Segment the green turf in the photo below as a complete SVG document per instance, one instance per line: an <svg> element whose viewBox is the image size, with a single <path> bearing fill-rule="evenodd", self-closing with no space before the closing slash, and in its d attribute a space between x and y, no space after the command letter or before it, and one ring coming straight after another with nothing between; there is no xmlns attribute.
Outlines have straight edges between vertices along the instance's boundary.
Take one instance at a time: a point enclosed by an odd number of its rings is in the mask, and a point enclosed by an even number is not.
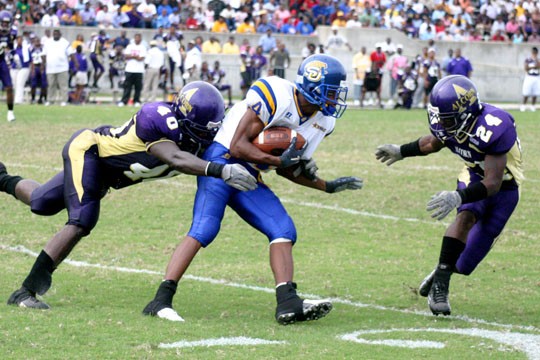
<svg viewBox="0 0 540 360"><path fill-rule="evenodd" d="M540 357L540 273L537 257L539 253L540 143L537 138L538 115L514 112L524 152L526 177L519 206L492 252L470 277L454 276L451 287L452 318L429 316L425 298L417 295L417 285L436 263L445 224L431 220L424 207L431 195L440 190L452 190L462 163L447 151L429 157L408 159L389 168L377 162L373 154L378 144L409 142L428 132L424 111L350 111L338 122L334 134L322 143L315 155L322 178L355 175L364 178L364 190L330 195L297 186L271 173L263 176L281 198L296 223L299 239L295 249L295 276L300 292L336 298L334 311L321 321L282 327L274 321L275 297L271 291L273 280L268 263L268 241L228 210L218 239L195 259L175 298L174 306L187 322L173 323L140 315L142 309L154 294L173 249L190 226L195 177L185 176L136 186L108 194L102 203L100 222L91 235L79 244L69 258L104 267L78 267L65 263L56 271L52 288L43 298L53 309L45 313L0 305L0 355L2 359L166 359L176 357L199 359L527 359L527 354L514 347L482 337L429 331L414 332L406 329L432 329L459 331L473 328L504 333L532 334L526 341L537 342L536 358ZM17 106L15 123L0 122L0 158L12 172L44 182L61 168L61 148L75 130L105 124L120 125L129 118L133 109L102 106L66 107ZM50 236L66 222L65 212L51 218L32 215L25 206L6 194L0 194L0 299L3 303L25 278L35 257L9 249L19 245L38 253ZM158 344L242 336L287 343L274 345L225 346L161 349ZM430 341L445 345L441 348L409 348L344 341L341 336L351 332L393 329L397 331L360 336L366 340ZM151 270L151 274L119 272L117 267ZM0 113L1 120L5 118L5 106ZM218 285L211 279L225 281Z"/></svg>

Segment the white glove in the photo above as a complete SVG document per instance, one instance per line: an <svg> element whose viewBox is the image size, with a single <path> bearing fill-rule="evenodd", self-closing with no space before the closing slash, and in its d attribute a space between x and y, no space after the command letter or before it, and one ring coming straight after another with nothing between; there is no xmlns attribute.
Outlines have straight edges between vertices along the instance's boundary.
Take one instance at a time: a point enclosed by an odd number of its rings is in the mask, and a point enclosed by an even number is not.
<svg viewBox="0 0 540 360"><path fill-rule="evenodd" d="M223 168L221 173L221 177L225 182L225 183L234 188L243 191L254 190L257 186L257 181L242 165L238 164L226 164Z"/></svg>
<svg viewBox="0 0 540 360"><path fill-rule="evenodd" d="M403 159L403 156L401 154L399 145L391 144L386 144L377 147L377 149L375 153L376 159L381 161L382 163L386 163L387 167L398 161Z"/></svg>
<svg viewBox="0 0 540 360"><path fill-rule="evenodd" d="M431 217L433 218L437 218L437 220L441 220L446 217L449 213L462 204L462 200L461 197L457 191L442 191L432 196L430 200L427 205L427 211L432 212Z"/></svg>

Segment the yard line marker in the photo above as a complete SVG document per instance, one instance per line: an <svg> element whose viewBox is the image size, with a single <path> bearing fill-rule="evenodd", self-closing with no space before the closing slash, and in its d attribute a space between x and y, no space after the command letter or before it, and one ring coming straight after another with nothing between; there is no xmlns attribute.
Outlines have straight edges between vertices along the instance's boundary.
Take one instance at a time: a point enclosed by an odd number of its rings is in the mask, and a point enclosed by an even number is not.
<svg viewBox="0 0 540 360"><path fill-rule="evenodd" d="M160 348L183 348L219 346L229 346L238 345L242 346L265 345L277 345L288 344L288 341L278 341L268 340L257 338L252 338L240 336L238 337L207 339L195 341L180 341L172 343L161 343L157 346Z"/></svg>
<svg viewBox="0 0 540 360"><path fill-rule="evenodd" d="M359 308L366 308L384 311L389 311L407 314L429 317L433 317L432 312L404 309L371 304L366 304L339 298L335 298L325 298L336 304L341 304ZM188 274L183 277L184 279L237 288L274 294L275 289L232 282L224 279L216 279L191 275ZM137 269L88 263L84 261L77 261L66 258L63 263L78 267L87 267L129 273L136 273L162 276L164 272L142 269ZM464 315L452 315L445 318L459 320L470 323L499 327L509 329L518 329L522 330L540 332L540 329L533 326L497 323L481 319L472 318ZM21 245L13 246L0 245L0 249L13 252L27 254L35 257L39 254ZM321 295L302 293L297 295L307 298L322 299Z"/></svg>

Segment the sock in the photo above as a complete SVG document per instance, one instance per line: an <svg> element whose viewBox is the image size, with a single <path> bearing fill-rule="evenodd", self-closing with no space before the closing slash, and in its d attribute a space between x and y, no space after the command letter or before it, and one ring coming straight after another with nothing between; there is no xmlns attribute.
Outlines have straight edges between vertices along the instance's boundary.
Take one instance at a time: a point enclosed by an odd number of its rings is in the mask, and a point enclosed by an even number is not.
<svg viewBox="0 0 540 360"><path fill-rule="evenodd" d="M465 248L465 244L459 240L455 238L444 236L443 239L440 254L439 260L439 264L447 264L454 272L458 258Z"/></svg>
<svg viewBox="0 0 540 360"><path fill-rule="evenodd" d="M23 283L23 287L34 293L41 295L45 293L50 287L52 282L52 273L55 271L54 262L50 256L43 250L38 256L29 274Z"/></svg>
<svg viewBox="0 0 540 360"><path fill-rule="evenodd" d="M13 111L14 107L14 104L13 103L9 104L8 102L7 107L9 111Z"/></svg>
<svg viewBox="0 0 540 360"><path fill-rule="evenodd" d="M279 304L291 299L298 298L298 296L296 292L296 283L292 282L288 282L280 286L279 284L277 288L276 289L276 295L277 303Z"/></svg>
<svg viewBox="0 0 540 360"><path fill-rule="evenodd" d="M164 280L160 285L155 296L154 300L168 305L170 307L172 307L172 301L177 289L177 283L172 280Z"/></svg>
<svg viewBox="0 0 540 360"><path fill-rule="evenodd" d="M6 168L2 168L1 170L0 168L0 191L10 194L16 198L15 193L15 188L19 181L23 180L23 178L19 176L13 176L9 175L5 169Z"/></svg>

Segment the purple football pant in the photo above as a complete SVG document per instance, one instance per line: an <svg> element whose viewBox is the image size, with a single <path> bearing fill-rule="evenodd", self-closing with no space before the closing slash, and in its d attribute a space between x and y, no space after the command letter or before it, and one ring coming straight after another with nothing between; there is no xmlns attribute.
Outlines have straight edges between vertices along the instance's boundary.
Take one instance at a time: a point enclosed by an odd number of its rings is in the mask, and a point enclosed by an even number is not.
<svg viewBox="0 0 540 360"><path fill-rule="evenodd" d="M502 231L517 205L519 200L519 189L513 189L501 191L495 195L480 201L465 204L458 208L458 212L468 210L475 214L477 221L468 234L466 246L459 258L456 265L459 273L466 275L470 275L478 265L490 251L493 244ZM459 189L466 187L464 183L460 182L458 186Z"/></svg>
<svg viewBox="0 0 540 360"><path fill-rule="evenodd" d="M69 218L67 224L80 226L89 233L96 225L99 217L100 207L100 201L106 194L108 187L103 182L103 170L100 164L95 132L85 129L75 133L65 146L63 152L64 170L34 191L31 197L31 211L40 215L53 215L67 207Z"/></svg>
<svg viewBox="0 0 540 360"><path fill-rule="evenodd" d="M9 67L5 61L0 61L0 82L2 82L4 88L9 87L13 87L10 71Z"/></svg>

